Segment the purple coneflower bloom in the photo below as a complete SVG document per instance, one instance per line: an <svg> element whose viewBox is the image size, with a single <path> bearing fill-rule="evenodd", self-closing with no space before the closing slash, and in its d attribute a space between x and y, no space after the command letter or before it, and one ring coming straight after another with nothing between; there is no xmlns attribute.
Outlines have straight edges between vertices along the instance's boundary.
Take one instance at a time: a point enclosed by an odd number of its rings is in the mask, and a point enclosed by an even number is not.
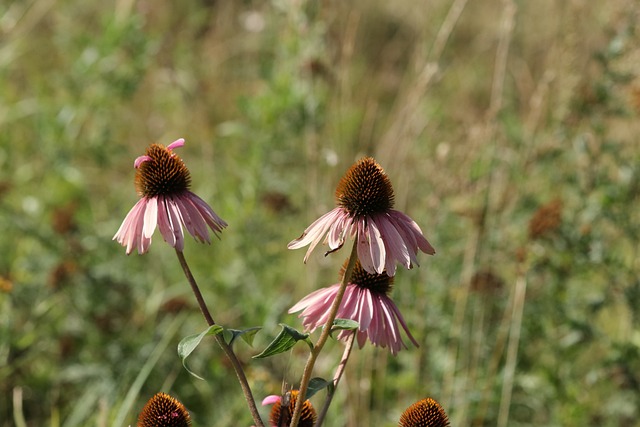
<svg viewBox="0 0 640 427"><path fill-rule="evenodd" d="M341 180L336 190L337 207L320 217L305 230L301 237L287 244L289 249L295 249L310 245L304 259L305 262L316 245L324 239L330 249L327 254L340 249L348 236L356 239L358 257L364 269L371 273L382 273L385 269L389 276L394 276L396 269L396 261L409 269L413 264L418 265L416 254L418 249L430 255L435 254L435 250L423 235L419 226L406 214L393 209L394 195L391 183L383 169L373 158L368 157L362 159L353 165Z"/></svg>
<svg viewBox="0 0 640 427"><path fill-rule="evenodd" d="M135 184L141 198L128 213L113 239L125 247L128 255L136 248L139 254L145 253L151 244L152 236L157 225L166 243L180 251L184 250L184 236L182 225L197 241L210 243L209 226L215 235L228 225L211 209L207 203L189 190L191 178L188 170L180 158L172 150L184 145L184 139L178 139L166 147L159 144L152 144L146 149L146 154L137 158L133 164L136 169Z"/></svg>
<svg viewBox="0 0 640 427"><path fill-rule="evenodd" d="M374 345L385 348L388 346L392 354L397 354L403 347L407 348L400 335L398 321L415 347L419 346L409 330L400 311L389 296L393 283L393 278L384 273L380 274L366 272L360 262L356 262L353 271L337 313L336 318L349 319L359 322L359 326L356 331L344 330L338 334L337 339L346 340L351 333L355 332L359 348L363 347L367 339ZM303 310L299 317L303 317L303 324L306 330L312 331L326 324L329 311L341 284L336 284L315 291L305 297L290 309L288 313L293 313ZM340 276L344 274L344 266Z"/></svg>

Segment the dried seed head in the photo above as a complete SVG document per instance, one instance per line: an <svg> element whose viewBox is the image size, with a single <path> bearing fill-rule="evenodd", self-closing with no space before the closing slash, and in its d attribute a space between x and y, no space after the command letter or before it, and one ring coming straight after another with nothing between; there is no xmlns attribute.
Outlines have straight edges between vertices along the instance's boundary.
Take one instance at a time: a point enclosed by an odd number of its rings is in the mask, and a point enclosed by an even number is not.
<svg viewBox="0 0 640 427"><path fill-rule="evenodd" d="M534 214L530 220L529 225L529 239L536 239L551 235L560 228L562 221L562 216L563 204L561 200L555 199L539 208Z"/></svg>
<svg viewBox="0 0 640 427"><path fill-rule="evenodd" d="M152 144L147 149L145 154L149 158L138 165L135 180L136 188L140 196L151 197L162 195L170 195L180 193L189 189L191 178L188 170L181 158L172 151L159 144Z"/></svg>
<svg viewBox="0 0 640 427"><path fill-rule="evenodd" d="M405 410L400 419L399 423L399 427L445 427L449 426L448 418L444 410L438 402L430 398L425 398L415 403Z"/></svg>
<svg viewBox="0 0 640 427"><path fill-rule="evenodd" d="M137 427L187 427L191 425L190 415L182 403L176 399L164 393L157 393L147 402L139 416Z"/></svg>
<svg viewBox="0 0 640 427"><path fill-rule="evenodd" d="M354 266L349 282L362 288L368 289L372 292L380 294L389 295L393 287L394 277L388 276L386 272L379 274L373 274L366 271L361 265L359 260L357 260ZM349 260L347 258L340 271L340 280L345 272Z"/></svg>
<svg viewBox="0 0 640 427"><path fill-rule="evenodd" d="M338 205L344 208L353 216L360 216L386 212L392 208L394 203L394 192L390 181L383 169L373 158L365 157L357 162L348 170L339 183L336 190L336 197Z"/></svg>
<svg viewBox="0 0 640 427"><path fill-rule="evenodd" d="M270 425L275 426L289 426L291 419L291 415L294 411L299 391L297 390L292 390L285 395L283 399L274 404L270 413ZM316 411L308 400L306 400L303 405L302 411L299 424L300 427L313 427L316 421L317 417ZM288 405L284 408L282 408L283 400L286 402L288 399Z"/></svg>

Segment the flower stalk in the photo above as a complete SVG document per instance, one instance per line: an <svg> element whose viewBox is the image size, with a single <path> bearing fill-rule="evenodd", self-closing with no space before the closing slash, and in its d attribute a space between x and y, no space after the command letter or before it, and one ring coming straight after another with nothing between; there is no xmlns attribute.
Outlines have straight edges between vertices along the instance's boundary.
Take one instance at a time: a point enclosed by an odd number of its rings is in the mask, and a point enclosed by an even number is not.
<svg viewBox="0 0 640 427"><path fill-rule="evenodd" d="M328 389L328 393L317 420L316 427L320 427L323 423L329 407L331 403L337 387L344 372L348 360L352 351L356 336L356 331L352 332L347 340L342 358L333 378L333 387Z"/></svg>
<svg viewBox="0 0 640 427"><path fill-rule="evenodd" d="M299 394L294 411L292 415L291 427L297 427L300 419L302 408L315 363L327 340L330 334L333 323L335 319L347 286L351 278L352 273L358 257L357 252L357 243L354 242L349 259L340 286L333 303L330 309L327 321L314 347L311 351L304 369L299 388Z"/></svg>
<svg viewBox="0 0 640 427"><path fill-rule="evenodd" d="M233 367L243 392L246 401L256 426L259 427L265 427L257 409L253 395L247 379L241 364L231 346L227 344L221 334L216 334L215 339L231 363ZM184 256L183 252L176 249L176 253L184 273L190 285L198 303L201 311L210 327L216 324L208 308L197 283L194 278Z"/></svg>

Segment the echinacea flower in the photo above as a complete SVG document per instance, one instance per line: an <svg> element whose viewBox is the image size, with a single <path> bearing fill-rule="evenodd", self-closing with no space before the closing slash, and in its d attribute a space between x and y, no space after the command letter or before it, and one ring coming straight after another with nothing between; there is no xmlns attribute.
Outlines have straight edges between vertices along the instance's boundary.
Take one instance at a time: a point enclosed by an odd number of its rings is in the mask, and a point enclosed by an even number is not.
<svg viewBox="0 0 640 427"><path fill-rule="evenodd" d="M446 413L440 404L432 398L425 398L413 404L405 410L400 419L399 423L399 427L447 427L450 425Z"/></svg>
<svg viewBox="0 0 640 427"><path fill-rule="evenodd" d="M166 243L180 251L184 250L184 240L183 225L197 241L210 243L209 227L216 236L227 225L212 209L206 202L189 190L191 178L189 172L181 158L172 151L184 145L184 139L178 139L166 147L159 144L151 144L147 149L145 155L136 158L134 165L136 169L135 186L141 198L128 213L113 239L127 248L125 253L130 254L135 247L140 255L145 253L151 244L152 236L157 225Z"/></svg>
<svg viewBox="0 0 640 427"><path fill-rule="evenodd" d="M190 415L182 403L176 399L164 393L157 393L144 406L138 418L138 427L187 427L191 425Z"/></svg>
<svg viewBox="0 0 640 427"><path fill-rule="evenodd" d="M262 402L262 406L273 404L269 418L269 422L272 427L289 426L291 419L291 414L293 413L299 391L297 390L292 390L283 396L275 395L267 396ZM313 427L317 418L316 412L309 400L306 400L303 405L299 423L299 427Z"/></svg>
<svg viewBox="0 0 640 427"><path fill-rule="evenodd" d="M338 339L346 340L350 334L355 332L359 348L363 347L367 339L374 345L385 348L388 346L392 354L397 354L403 347L407 348L400 335L399 323L413 344L419 346L409 330L400 311L389 296L393 283L393 278L384 273L380 274L366 272L360 262L356 262L353 271L337 313L336 318L348 319L357 321L359 325L357 331L343 330L337 335ZM339 288L341 284L337 284L314 291L289 309L289 313L302 312L299 316L303 318L303 324L306 330L311 331L326 324L329 312ZM341 276L346 268L342 267Z"/></svg>
<svg viewBox="0 0 640 427"><path fill-rule="evenodd" d="M310 225L299 238L290 242L287 248L295 249L310 245L304 259L305 263L316 245L324 239L330 249L327 254L342 248L347 237L356 238L358 257L364 269L371 273L381 273L385 270L390 277L396 273L396 261L408 269L417 264L417 249L431 255L435 254L435 250L423 235L419 226L406 214L393 209L394 195L391 183L381 166L373 158L367 157L355 163L347 172L338 184L336 191L337 207L322 216Z"/></svg>

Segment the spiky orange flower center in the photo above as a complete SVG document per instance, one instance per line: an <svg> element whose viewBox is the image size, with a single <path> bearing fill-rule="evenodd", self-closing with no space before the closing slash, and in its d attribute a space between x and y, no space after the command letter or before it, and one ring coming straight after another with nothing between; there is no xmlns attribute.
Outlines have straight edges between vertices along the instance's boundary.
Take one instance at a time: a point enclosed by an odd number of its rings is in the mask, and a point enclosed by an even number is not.
<svg viewBox="0 0 640 427"><path fill-rule="evenodd" d="M349 282L362 288L369 289L371 292L381 294L388 295L391 291L393 286L394 278L389 276L385 272L382 274L373 274L366 271L362 266L359 260L356 262ZM343 265L340 272L340 279L343 276L348 263L348 259Z"/></svg>
<svg viewBox="0 0 640 427"><path fill-rule="evenodd" d="M139 415L137 427L187 427L191 425L190 415L182 403L176 399L164 393L156 393L146 404Z"/></svg>
<svg viewBox="0 0 640 427"><path fill-rule="evenodd" d="M348 170L339 183L336 190L336 197L338 205L346 209L350 215L355 216L367 215L385 212L392 208L394 203L394 192L390 181L383 169L372 157L365 157L357 162Z"/></svg>
<svg viewBox="0 0 640 427"><path fill-rule="evenodd" d="M275 426L289 426L291 419L291 414L293 413L297 399L298 394L298 390L292 390L283 396L282 400L274 404L270 413L270 425ZM316 421L317 417L316 411L308 400L306 400L303 405L302 411L299 424L300 427L313 427Z"/></svg>
<svg viewBox="0 0 640 427"><path fill-rule="evenodd" d="M425 398L415 403L405 410L400 419L399 427L445 427L449 426L448 418L444 410L440 404L433 399L429 398Z"/></svg>
<svg viewBox="0 0 640 427"><path fill-rule="evenodd" d="M141 196L152 197L160 195L170 195L186 191L189 188L191 179L189 172L181 158L171 151L159 144L152 144L147 149L145 154L151 159L142 163L137 170L135 181L137 191Z"/></svg>

